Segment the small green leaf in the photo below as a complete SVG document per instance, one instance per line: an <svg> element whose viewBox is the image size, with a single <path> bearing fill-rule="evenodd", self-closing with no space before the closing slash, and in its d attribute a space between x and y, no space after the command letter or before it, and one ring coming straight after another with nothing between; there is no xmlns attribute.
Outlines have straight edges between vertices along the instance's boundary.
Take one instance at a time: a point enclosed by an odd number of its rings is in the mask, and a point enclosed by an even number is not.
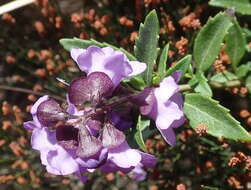
<svg viewBox="0 0 251 190"><path fill-rule="evenodd" d="M231 65L235 71L238 64L243 56L245 52L246 40L242 32L242 30L240 26L236 20L234 19L232 19L233 25L229 30L228 34L227 34L225 39L226 43L226 51L232 63Z"/></svg>
<svg viewBox="0 0 251 190"><path fill-rule="evenodd" d="M207 96L212 97L212 91L210 86L209 86L207 78L205 77L203 73L197 73L196 77L198 82L194 89L195 91Z"/></svg>
<svg viewBox="0 0 251 190"><path fill-rule="evenodd" d="M249 0L210 0L209 5L218 7L227 8L235 8L235 11L238 13L246 15L251 15L251 4Z"/></svg>
<svg viewBox="0 0 251 190"><path fill-rule="evenodd" d="M238 77L232 73L227 71L225 72L218 73L210 78L210 81L213 81L221 83L225 83L229 81L238 79Z"/></svg>
<svg viewBox="0 0 251 190"><path fill-rule="evenodd" d="M140 116L139 115L137 124L136 129L137 130L136 133L135 132L134 137L138 145L142 150L146 152L147 151L144 143L143 134L142 134L144 130L150 126L150 120L146 119L144 119Z"/></svg>
<svg viewBox="0 0 251 190"><path fill-rule="evenodd" d="M145 72L143 73L144 77L144 79L147 85L151 85L152 81L152 75L154 67L156 63L156 61L158 50L159 28L159 23L157 14L155 10L153 10L147 15L145 19L144 24L141 23L140 25L138 38L136 40L134 51L135 55L138 60L147 64L147 68Z"/></svg>
<svg viewBox="0 0 251 190"><path fill-rule="evenodd" d="M180 60L173 66L169 68L165 74L165 76L168 76L174 72L178 70L182 71L182 73L181 77L186 73L190 65L192 60L192 56L191 55L187 55Z"/></svg>
<svg viewBox="0 0 251 190"><path fill-rule="evenodd" d="M250 94L251 92L251 75L249 75L246 79L245 83L247 88L248 88Z"/></svg>
<svg viewBox="0 0 251 190"><path fill-rule="evenodd" d="M242 28L243 31L246 38L250 39L251 37L251 30L247 28Z"/></svg>
<svg viewBox="0 0 251 190"><path fill-rule="evenodd" d="M243 64L238 67L236 71L237 76L240 78L241 78L245 77L248 73L249 72L251 71L251 62L247 62L246 64Z"/></svg>
<svg viewBox="0 0 251 190"><path fill-rule="evenodd" d="M251 141L251 135L241 126L239 122L232 117L229 113L229 110L220 105L218 102L208 97L198 93L194 93L185 95L184 111L186 116L189 120L192 127L194 130L200 124L204 124L208 130L207 132L212 135L219 138L223 137L229 139L245 141Z"/></svg>
<svg viewBox="0 0 251 190"><path fill-rule="evenodd" d="M216 58L220 50L221 46L221 44L229 29L233 24L232 23L230 19L226 14L222 13L218 13L214 18L210 18L200 31L198 35L195 40L193 52L194 54L194 58L198 68L198 71L206 71L212 64Z"/></svg>
<svg viewBox="0 0 251 190"><path fill-rule="evenodd" d="M165 76L165 74L167 66L167 61L169 48L169 44L166 44L166 45L162 51L162 53L161 53L159 62L158 66L158 70L157 70L159 74L161 81Z"/></svg>
<svg viewBox="0 0 251 190"><path fill-rule="evenodd" d="M141 76L133 76L135 77L128 78L123 80L123 82L127 83L134 88L139 90L143 90L145 86L145 83Z"/></svg>
<svg viewBox="0 0 251 190"><path fill-rule="evenodd" d="M136 58L130 53L124 49L123 48L119 48L107 43L102 43L97 41L93 39L88 40L84 40L76 38L70 39L72 38L64 38L59 40L60 44L68 51L69 51L73 48L81 48L85 49L93 45L101 47L112 47L113 49L123 51L121 52L125 53L129 60L136 60Z"/></svg>
<svg viewBox="0 0 251 190"><path fill-rule="evenodd" d="M194 91L202 94L209 97L212 97L213 94L212 93L211 87L209 85L207 81L200 81L196 86L194 89Z"/></svg>
<svg viewBox="0 0 251 190"><path fill-rule="evenodd" d="M201 186L202 190L219 190L219 188L217 187L203 186Z"/></svg>

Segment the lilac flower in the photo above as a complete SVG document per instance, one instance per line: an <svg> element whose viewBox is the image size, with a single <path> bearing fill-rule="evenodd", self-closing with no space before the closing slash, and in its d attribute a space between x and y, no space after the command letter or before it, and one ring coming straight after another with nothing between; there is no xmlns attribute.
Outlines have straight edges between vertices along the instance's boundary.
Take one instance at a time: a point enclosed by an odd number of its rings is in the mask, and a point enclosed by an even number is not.
<svg viewBox="0 0 251 190"><path fill-rule="evenodd" d="M150 164L144 162L145 157L150 157L135 149L131 149L128 145L124 134L122 130L128 129L130 122L124 121L122 117L113 110L113 106L119 105L120 101L111 103L109 101L113 96L113 92L124 78L133 76L143 72L146 67L144 63L129 61L122 52L113 50L112 48L100 48L95 46L91 46L85 50L81 49L73 49L71 52L73 59L77 61L80 69L87 73L87 77L80 77L75 79L70 83L67 98L68 107L64 109L54 100L46 96L41 97L34 105L31 110L33 121L29 121L24 123L25 128L32 131L31 143L33 148L39 151L42 164L46 166L47 171L56 175L66 175L74 173L85 182L86 178L82 174L86 172L91 172L98 168L105 172L108 170L116 171L129 172L136 168L151 167L156 163L155 158L151 159Z"/></svg>
<svg viewBox="0 0 251 190"><path fill-rule="evenodd" d="M88 74L88 75L94 72L102 72L106 74L112 81L115 87L124 79L128 77L131 77L139 74L143 72L146 68L146 64L136 61L129 61L126 56L125 54L124 54L120 51L113 50L112 48L108 47L102 48L95 46L90 46L89 48L85 49L73 49L71 50L71 54L72 58L76 61L80 69Z"/></svg>
<svg viewBox="0 0 251 190"><path fill-rule="evenodd" d="M184 115L182 109L183 104L183 100L181 94L177 92L179 88L176 82L179 77L175 76L170 76L163 79L158 88L147 88L141 93L141 97L144 97L145 105L140 107L141 114L149 116L151 119L155 120L156 125L158 129L167 143L171 145L175 145L176 139L173 129L178 127L182 125L185 121Z"/></svg>

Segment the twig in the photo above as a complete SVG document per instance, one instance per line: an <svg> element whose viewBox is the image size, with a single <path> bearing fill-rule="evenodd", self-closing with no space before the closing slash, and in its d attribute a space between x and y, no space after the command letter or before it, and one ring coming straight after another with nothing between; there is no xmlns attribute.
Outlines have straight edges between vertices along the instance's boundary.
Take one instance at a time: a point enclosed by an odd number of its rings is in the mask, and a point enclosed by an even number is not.
<svg viewBox="0 0 251 190"><path fill-rule="evenodd" d="M46 93L33 91L34 90L24 89L26 88L13 87L2 85L0 85L0 89L12 91L25 93L29 94L33 94L38 96L42 96L46 95ZM48 95L51 97L59 101L65 101L65 99L59 96L52 95Z"/></svg>
<svg viewBox="0 0 251 190"><path fill-rule="evenodd" d="M229 81L225 83L221 83L213 81L209 81L209 85L213 88L226 88L237 87L241 86L241 81L237 80L232 80L230 81ZM179 85L179 90L180 92L189 91L190 91L194 89L188 84L182 84L184 85Z"/></svg>
<svg viewBox="0 0 251 190"><path fill-rule="evenodd" d="M16 0L9 3L5 4L1 6L0 7L0 15L1 15L5 13L9 12L22 7L33 3L37 0Z"/></svg>

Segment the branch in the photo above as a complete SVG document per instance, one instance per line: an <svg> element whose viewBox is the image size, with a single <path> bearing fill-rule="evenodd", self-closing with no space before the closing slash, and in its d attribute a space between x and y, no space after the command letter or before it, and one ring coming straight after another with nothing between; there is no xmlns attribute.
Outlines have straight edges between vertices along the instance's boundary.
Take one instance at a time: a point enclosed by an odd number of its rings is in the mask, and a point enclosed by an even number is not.
<svg viewBox="0 0 251 190"><path fill-rule="evenodd" d="M24 93L37 95L38 96L42 96L47 95L46 93L33 91L34 90L24 89L26 88L13 87L2 85L0 85L0 89L12 91ZM65 101L65 99L59 96L52 95L48 95L51 97L59 101Z"/></svg>

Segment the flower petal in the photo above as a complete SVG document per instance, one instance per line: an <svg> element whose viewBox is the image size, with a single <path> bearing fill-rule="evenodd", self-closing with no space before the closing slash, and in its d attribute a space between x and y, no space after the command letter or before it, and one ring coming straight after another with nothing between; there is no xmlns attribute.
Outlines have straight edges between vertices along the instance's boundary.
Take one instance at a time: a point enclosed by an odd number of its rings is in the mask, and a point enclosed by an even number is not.
<svg viewBox="0 0 251 190"><path fill-rule="evenodd" d="M135 76L143 72L144 72L147 67L145 63L136 61L129 61L129 63L132 69L132 71L129 75L129 77Z"/></svg>
<svg viewBox="0 0 251 190"><path fill-rule="evenodd" d="M60 146L57 143L56 138L56 134L55 130L50 131L48 128L44 128L40 129L37 129L33 130L31 142L33 148L40 151L40 156L42 163L42 164L46 165L46 167L47 171L56 175L67 175L75 172L78 170L78 166L77 162L73 159L72 155L66 151ZM63 164L66 163L68 164Z"/></svg>
<svg viewBox="0 0 251 190"><path fill-rule="evenodd" d="M98 139L95 137L90 135L88 131L85 127L84 127L80 129L79 136L79 145L76 153L78 157L86 158L94 155L100 151L102 147L102 142Z"/></svg>
<svg viewBox="0 0 251 190"><path fill-rule="evenodd" d="M37 127L40 128L42 127L42 125L38 119L37 114L37 110L40 104L49 99L49 96L47 95L40 97L35 103L32 107L31 109L31 113L33 118L33 120L36 124Z"/></svg>
<svg viewBox="0 0 251 190"><path fill-rule="evenodd" d="M24 128L27 130L32 130L38 128L39 128L39 125L38 127L34 121L26 121L28 122L24 122Z"/></svg>
<svg viewBox="0 0 251 190"><path fill-rule="evenodd" d="M108 150L104 148L104 149L101 150L101 151L94 155L90 157L86 158L77 158L76 160L81 166L82 167L90 169L98 168L99 167L105 163L107 159L108 154Z"/></svg>
<svg viewBox="0 0 251 190"><path fill-rule="evenodd" d="M37 117L41 124L48 127L55 125L58 121L62 121L66 119L67 115L60 106L55 100L48 98L50 99L48 99L44 101L38 106L37 111Z"/></svg>
<svg viewBox="0 0 251 190"><path fill-rule="evenodd" d="M115 87L125 78L129 76L129 75L134 72L126 56L120 51L116 51L109 47L103 48L102 48L95 46L91 46L86 49L86 52L83 53L79 56L78 57L77 62L81 70L86 72L88 75L93 72L102 72L108 75L109 77L112 81ZM139 71L135 71L136 75Z"/></svg>
<svg viewBox="0 0 251 190"><path fill-rule="evenodd" d="M102 143L104 147L109 148L113 148L118 146L122 144L125 140L125 135L119 130L115 128L112 124L108 123L104 126L102 134Z"/></svg>
<svg viewBox="0 0 251 190"><path fill-rule="evenodd" d="M79 166L78 164L69 153L60 146L58 145L56 150L49 151L47 157L48 162L50 166L56 169L60 172L60 175L68 175L74 173L79 170Z"/></svg>
<svg viewBox="0 0 251 190"><path fill-rule="evenodd" d="M101 98L106 96L111 92L109 91L113 88L113 84L109 77L104 73L100 72L94 72L89 75L90 76L84 77L80 77L72 81L69 88L69 98L70 102L76 105L80 105L86 102L98 103L101 99Z"/></svg>
<svg viewBox="0 0 251 190"><path fill-rule="evenodd" d="M142 157L141 164L142 166L146 168L153 167L156 165L157 161L156 157L150 154L139 151Z"/></svg>
<svg viewBox="0 0 251 190"><path fill-rule="evenodd" d="M64 126L58 126L56 129L56 138L59 144L66 149L76 149L78 144L78 132L80 131L72 126L66 125L62 125Z"/></svg>
<svg viewBox="0 0 251 190"><path fill-rule="evenodd" d="M147 174L145 170L143 170L140 166L136 166L129 174L130 177L134 180L138 181L142 181L146 179Z"/></svg>
<svg viewBox="0 0 251 190"><path fill-rule="evenodd" d="M173 128L169 127L171 128L164 129L160 129L159 127L159 130L161 134L164 139L169 145L174 146L176 143L176 138Z"/></svg>
<svg viewBox="0 0 251 190"><path fill-rule="evenodd" d="M112 161L115 164L119 167L124 168L128 168L136 166L140 163L141 159L141 154L135 149L131 149L125 140L121 145L115 148L111 149L109 149L108 158L108 160Z"/></svg>
<svg viewBox="0 0 251 190"><path fill-rule="evenodd" d="M132 126L132 122L130 121L125 120L123 117L116 112L114 111L112 111L111 116L111 121L114 123L115 127L121 131L127 130L128 129Z"/></svg>
<svg viewBox="0 0 251 190"><path fill-rule="evenodd" d="M77 62L77 60L79 56L80 55L86 51L85 49L79 48L72 48L70 51L71 56L74 61Z"/></svg>

